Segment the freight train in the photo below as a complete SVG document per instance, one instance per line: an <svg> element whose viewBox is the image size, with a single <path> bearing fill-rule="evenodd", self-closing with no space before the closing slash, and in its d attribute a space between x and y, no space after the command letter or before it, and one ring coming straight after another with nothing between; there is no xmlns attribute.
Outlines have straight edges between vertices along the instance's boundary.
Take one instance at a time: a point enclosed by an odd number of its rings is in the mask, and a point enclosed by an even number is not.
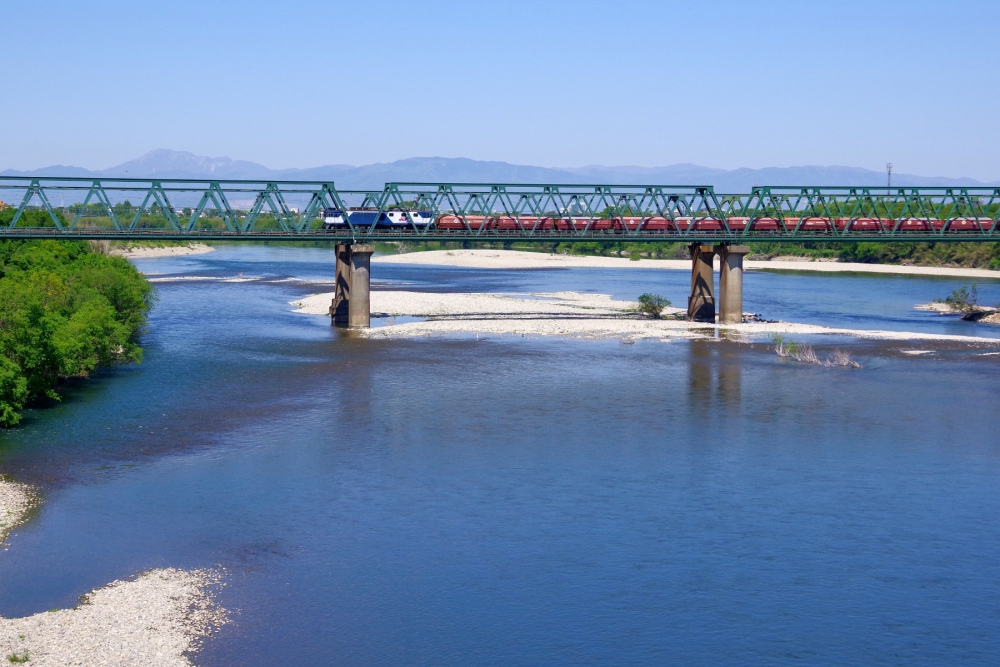
<svg viewBox="0 0 1000 667"><path fill-rule="evenodd" d="M346 212L352 226L398 228L426 228L432 225L438 230L461 231L465 230L507 232L533 231L622 233L639 231L668 233L701 232L722 232L726 230L721 219L710 217L699 218L685 217L668 218L659 216L647 217L632 216L601 218L578 216L538 216L474 215L460 216L448 212L435 217L431 212L398 209L381 212L376 208L351 208ZM804 233L861 232L874 233L897 230L901 232L937 232L946 229L950 232L983 232L994 228L994 219L984 217L951 219L905 218L901 219L798 217L763 217L753 218L735 216L726 218L730 232L742 233L749 227L749 232L791 232L797 230ZM325 209L323 229L331 229L348 226L344 212L334 209Z"/></svg>

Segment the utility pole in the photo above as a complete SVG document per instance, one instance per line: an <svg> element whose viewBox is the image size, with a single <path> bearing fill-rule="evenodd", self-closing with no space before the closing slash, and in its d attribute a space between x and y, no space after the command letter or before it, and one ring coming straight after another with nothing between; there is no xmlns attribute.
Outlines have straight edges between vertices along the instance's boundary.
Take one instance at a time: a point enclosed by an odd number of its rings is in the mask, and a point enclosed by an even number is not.
<svg viewBox="0 0 1000 667"><path fill-rule="evenodd" d="M886 163L887 179L887 194L891 194L891 176L893 168L893 163Z"/></svg>

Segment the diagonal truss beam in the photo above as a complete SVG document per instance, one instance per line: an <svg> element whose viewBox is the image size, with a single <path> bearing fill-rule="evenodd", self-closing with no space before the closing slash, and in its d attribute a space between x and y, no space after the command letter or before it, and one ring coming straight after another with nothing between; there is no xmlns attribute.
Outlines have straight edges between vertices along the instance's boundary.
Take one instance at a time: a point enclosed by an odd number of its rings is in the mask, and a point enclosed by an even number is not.
<svg viewBox="0 0 1000 667"><path fill-rule="evenodd" d="M331 182L0 177L0 199L18 203L12 212L0 210L0 236L8 238L185 238L280 238L317 237L347 242L380 239L516 240L703 241L740 243L754 240L847 242L858 240L1000 241L1000 188L755 187L747 194L720 194L708 186L420 183L390 183L378 191L339 190ZM324 210L342 211L340 227L323 228ZM348 214L354 207L365 208L367 224ZM405 212L389 225L387 214L394 210Z"/></svg>

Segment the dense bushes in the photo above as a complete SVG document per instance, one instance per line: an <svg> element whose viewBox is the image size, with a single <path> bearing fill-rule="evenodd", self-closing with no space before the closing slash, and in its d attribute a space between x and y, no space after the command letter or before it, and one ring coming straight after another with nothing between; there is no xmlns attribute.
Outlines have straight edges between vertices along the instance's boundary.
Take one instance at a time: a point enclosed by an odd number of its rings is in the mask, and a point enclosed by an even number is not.
<svg viewBox="0 0 1000 667"><path fill-rule="evenodd" d="M840 258L844 261L875 263L908 263L916 265L935 266L954 265L973 268L1000 269L1000 243L993 242L965 243L946 242L942 243L888 243L862 242L845 244L840 251Z"/></svg>
<svg viewBox="0 0 1000 667"><path fill-rule="evenodd" d="M647 316L656 319L660 318L664 308L670 306L671 302L667 299L657 294L645 293L638 297L638 311Z"/></svg>
<svg viewBox="0 0 1000 667"><path fill-rule="evenodd" d="M123 259L92 252L85 243L53 241L24 242L0 241L0 426L11 426L18 423L21 409L30 402L42 399L59 399L55 387L65 378L86 376L98 367L141 360L142 351L137 342L154 296L151 286L133 266Z"/></svg>
<svg viewBox="0 0 1000 667"><path fill-rule="evenodd" d="M898 264L903 263L924 266L958 266L976 268L1000 269L1000 243L992 242L958 243L954 242L924 243L902 242L869 242L847 243L810 242L798 243L750 242L751 253L757 257L786 256L799 256L817 259L837 259L848 262ZM670 242L642 242L629 244L621 242L552 243L551 251L556 252L567 252L575 254L630 255L637 253L641 256L659 258L686 258L688 254L687 246L682 243Z"/></svg>
<svg viewBox="0 0 1000 667"><path fill-rule="evenodd" d="M1000 270L1000 242L941 242L937 243L887 242L832 243L824 242L784 243L768 242L749 242L753 256L799 256L817 259L836 259L847 262L899 264L903 263L924 266L957 266ZM632 255L636 253L643 257L680 259L688 256L687 245L675 242L644 242L634 243L612 242L591 242L563 243L549 244L547 250L575 254L598 255Z"/></svg>
<svg viewBox="0 0 1000 667"><path fill-rule="evenodd" d="M55 225L49 213L43 210L26 210L23 214L18 226L35 227L54 227ZM8 206L8 207L0 209L0 225L8 226L16 213L16 208ZM61 212L58 211L55 213L61 224L67 224L67 220Z"/></svg>

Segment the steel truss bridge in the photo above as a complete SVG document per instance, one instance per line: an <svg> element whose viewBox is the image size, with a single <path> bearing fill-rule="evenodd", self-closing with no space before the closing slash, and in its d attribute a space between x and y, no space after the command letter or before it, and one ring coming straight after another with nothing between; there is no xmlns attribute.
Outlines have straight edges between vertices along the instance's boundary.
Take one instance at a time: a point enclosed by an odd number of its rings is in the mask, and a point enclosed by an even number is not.
<svg viewBox="0 0 1000 667"><path fill-rule="evenodd" d="M0 239L223 240L326 240L352 244L379 241L666 241L691 243L911 241L1000 241L1000 188L755 187L748 194L722 194L707 186L470 184L456 183L389 183L380 191L338 190L332 182L30 177L0 177ZM323 210L349 211L353 206L376 212L374 220L391 211L420 212L391 227L352 224L350 214L342 227L323 229Z"/></svg>

